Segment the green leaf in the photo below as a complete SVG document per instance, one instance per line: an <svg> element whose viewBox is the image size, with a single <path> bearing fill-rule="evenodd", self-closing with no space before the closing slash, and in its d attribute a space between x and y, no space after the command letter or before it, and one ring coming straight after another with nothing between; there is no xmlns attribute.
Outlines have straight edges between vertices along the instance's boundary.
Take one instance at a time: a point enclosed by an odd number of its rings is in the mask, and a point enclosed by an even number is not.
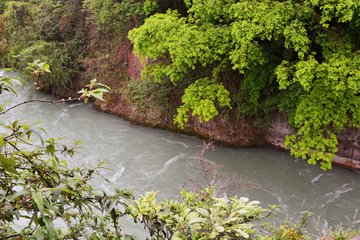
<svg viewBox="0 0 360 240"><path fill-rule="evenodd" d="M94 93L105 92L109 92L109 90L100 88L98 88L92 91Z"/></svg>
<svg viewBox="0 0 360 240"><path fill-rule="evenodd" d="M41 215L43 214L44 208L44 200L40 191L38 191L33 193L32 194L32 198L36 204Z"/></svg>
<svg viewBox="0 0 360 240"><path fill-rule="evenodd" d="M46 135L48 133L45 131L46 130L41 127L38 129L42 130Z"/></svg>
<svg viewBox="0 0 360 240"><path fill-rule="evenodd" d="M51 144L47 146L46 149L47 153L48 153L52 156L54 156L55 150L55 146L52 144Z"/></svg>
<svg viewBox="0 0 360 240"><path fill-rule="evenodd" d="M56 189L53 193L53 197L52 201L55 202L60 195L61 193L61 189Z"/></svg>
<svg viewBox="0 0 360 240"><path fill-rule="evenodd" d="M64 204L59 204L58 207L58 209L60 213L60 215L63 215L64 213L65 208L64 210Z"/></svg>
<svg viewBox="0 0 360 240"><path fill-rule="evenodd" d="M8 169L9 167L9 163L7 159L0 153L0 161L2 165L4 168L4 169Z"/></svg>
<svg viewBox="0 0 360 240"><path fill-rule="evenodd" d="M101 86L105 87L109 90L111 91L111 88L108 86L104 84L99 83L95 83L96 86Z"/></svg>
<svg viewBox="0 0 360 240"><path fill-rule="evenodd" d="M44 121L40 121L36 122L32 124L31 123L31 127L39 124L44 123Z"/></svg>
<svg viewBox="0 0 360 240"><path fill-rule="evenodd" d="M17 92L12 88L11 87L7 87L6 90L9 90L15 94L15 96L17 96Z"/></svg>
<svg viewBox="0 0 360 240"><path fill-rule="evenodd" d="M57 214L62 215L59 210L59 209L50 204L49 202L45 201L44 203L46 208L50 210L52 210L57 213Z"/></svg>
<svg viewBox="0 0 360 240"><path fill-rule="evenodd" d="M114 224L114 227L116 225L117 217L116 210L113 208L110 212L110 214Z"/></svg>
<svg viewBox="0 0 360 240"><path fill-rule="evenodd" d="M9 164L10 162L10 167L14 169L15 169L15 159L13 156L11 159L10 157Z"/></svg>
<svg viewBox="0 0 360 240"><path fill-rule="evenodd" d="M20 175L19 171L18 173L14 168L8 168L7 171L17 175Z"/></svg>
<svg viewBox="0 0 360 240"><path fill-rule="evenodd" d="M37 240L43 240L44 238L44 236L38 234L34 234L33 236L32 234L32 238L35 238Z"/></svg>
<svg viewBox="0 0 360 240"><path fill-rule="evenodd" d="M43 64L41 68L44 70L48 70L49 69L49 65L47 64Z"/></svg>
<svg viewBox="0 0 360 240"><path fill-rule="evenodd" d="M94 97L103 101L105 100L102 98L103 94L102 92L96 92L92 91L91 93L90 91L90 95Z"/></svg>
<svg viewBox="0 0 360 240"><path fill-rule="evenodd" d="M19 120L15 120L17 121L14 121L12 125L13 129L15 129L18 125Z"/></svg>
<svg viewBox="0 0 360 240"><path fill-rule="evenodd" d="M12 200L13 198L13 200L20 196L24 195L25 194L30 194L30 192L28 191L20 191L22 192L18 192L11 197Z"/></svg>
<svg viewBox="0 0 360 240"><path fill-rule="evenodd" d="M241 234L244 238L248 238L250 236L248 234L240 229L237 228L235 229L234 230Z"/></svg>

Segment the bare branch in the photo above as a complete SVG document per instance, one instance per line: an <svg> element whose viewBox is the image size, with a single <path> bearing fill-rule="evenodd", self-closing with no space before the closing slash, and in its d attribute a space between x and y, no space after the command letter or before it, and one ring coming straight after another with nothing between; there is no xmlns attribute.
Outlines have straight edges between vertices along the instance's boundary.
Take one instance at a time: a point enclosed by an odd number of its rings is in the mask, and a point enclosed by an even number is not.
<svg viewBox="0 0 360 240"><path fill-rule="evenodd" d="M25 101L17 104L1 112L0 111L0 115L4 114L12 109L24 104L32 102L36 102L57 103L62 103L75 101L79 101L82 99L80 98L76 98L72 99L66 99L55 101L50 100L46 100L34 99Z"/></svg>
<svg viewBox="0 0 360 240"><path fill-rule="evenodd" d="M258 184L253 181L249 181L245 178L234 173L223 173L218 171L225 166L224 165L215 163L204 158L204 154L206 150L210 149L214 151L215 148L212 142L208 143L204 142L201 151L197 152L196 155L195 165L198 171L202 177L200 180L198 176L192 176L186 171L189 180L193 185L194 191L199 193L203 189L207 187L216 186L217 191L219 195L229 196L233 196L241 190L251 188L259 188L263 185Z"/></svg>

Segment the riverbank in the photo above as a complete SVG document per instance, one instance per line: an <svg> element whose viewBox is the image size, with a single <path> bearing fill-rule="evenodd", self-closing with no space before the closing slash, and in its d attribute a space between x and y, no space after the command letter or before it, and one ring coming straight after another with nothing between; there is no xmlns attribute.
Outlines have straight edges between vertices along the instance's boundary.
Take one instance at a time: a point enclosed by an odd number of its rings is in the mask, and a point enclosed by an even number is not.
<svg viewBox="0 0 360 240"><path fill-rule="evenodd" d="M198 118L190 115L188 125L183 129L179 128L173 121L174 115L169 111L160 111L150 107L146 112L136 110L136 106L129 100L127 91L125 91L127 82L121 81L110 77L106 79L105 83L116 90L106 95L106 102L95 101L94 106L97 110L119 116L128 120L134 123L150 127L163 129L183 134L196 136L219 145L230 147L252 147L269 145L278 150L284 151L288 151L285 147L285 140L287 135L294 133L284 113L274 113L268 116L265 124L259 125L256 118L248 118L238 119L232 112L225 118L221 116L217 116L207 122L200 122ZM360 171L360 129L352 127L344 130L337 134L338 142L337 149L338 147L337 157L333 158L333 164L355 171ZM61 98L77 97L77 91L81 89L86 83L83 78L79 81L73 82L71 88L66 89L55 86L43 89L48 93ZM127 59L128 64L124 70L129 78L138 79L141 77L141 71L144 66L136 55L129 52Z"/></svg>
<svg viewBox="0 0 360 240"><path fill-rule="evenodd" d="M237 120L234 118L225 119L219 116L217 116L205 123L200 123L198 119L191 116L187 125L183 130L174 124L172 116L167 113L161 113L149 111L147 114L140 113L134 110L133 106L130 104L125 95L117 95L113 94L107 96L107 102L95 101L94 107L100 111L120 116L134 123L155 128L159 128L184 134L193 135L220 145L232 147L248 147L269 145L281 151L288 151L285 147L285 140L287 135L292 133L291 128L287 122L285 114L281 113L275 113L269 117L268 127L264 128L254 126L256 119L252 118ZM333 163L348 169L355 171L360 171L360 130L355 128L348 128L338 133L338 150L337 157L333 159Z"/></svg>
<svg viewBox="0 0 360 240"><path fill-rule="evenodd" d="M135 124L114 115L101 113L94 109L91 104L80 103L51 104L35 103L17 108L3 120L11 124L17 119L24 119L24 124L31 124L35 122L42 121L41 127L45 129L50 137L62 137L71 141L70 139L80 140L86 144L79 150L81 154L76 154L74 158L69 159L69 164L79 166L96 164L100 160L113 163L109 166L115 171L102 171L103 175L119 188L138 189L140 194L154 190L159 192L159 201L165 199L177 199L186 181L186 189L190 190L192 186L188 181L187 174L194 176L200 176L198 171L194 164L196 152L201 149L202 141L197 138ZM354 215L354 207L359 205L358 193L360 188L359 179L359 174L334 166L332 170L325 172L317 166L312 166L302 160L298 160L284 152L274 150L269 147L236 148L216 146L214 151L206 151L206 160L225 166L218 172L235 173L264 186L260 189L245 189L240 192L241 196L260 201L262 206L280 205L281 212L271 220L283 225L283 219L292 219L296 224L300 211L307 210L313 212L315 217L320 216L321 220L320 227L327 221L330 227L345 221L345 215L350 217ZM7 94L8 98L4 98L3 102L23 101L32 97L33 92L26 87L24 93L20 94L17 100L12 94ZM106 182L94 181L94 187L106 191L112 191L112 187ZM56 98L39 92L36 96L40 99L56 100ZM139 234L139 229L127 230L127 234L134 233L141 239L146 238ZM316 234L313 224L309 224L309 232Z"/></svg>

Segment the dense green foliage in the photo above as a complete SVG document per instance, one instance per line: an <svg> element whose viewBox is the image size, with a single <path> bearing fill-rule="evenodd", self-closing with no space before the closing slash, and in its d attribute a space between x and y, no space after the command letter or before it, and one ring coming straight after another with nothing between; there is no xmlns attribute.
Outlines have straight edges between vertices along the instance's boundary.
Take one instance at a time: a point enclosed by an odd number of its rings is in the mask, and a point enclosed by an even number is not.
<svg viewBox="0 0 360 240"><path fill-rule="evenodd" d="M124 33L127 29L126 23L134 18L136 16L141 18L137 20L139 21L144 15L143 5L141 1L136 3L132 0L115 1L111 0L85 0L83 5L88 6L89 10L93 13L92 18L94 21L100 25L98 27L107 32L119 33L120 32Z"/></svg>
<svg viewBox="0 0 360 240"><path fill-rule="evenodd" d="M360 127L360 100L358 96L360 87L360 51L360 2L340 0L297 0L278 1L262 0L253 1L223 0L205 1L195 0L191 1L183 0L187 8L187 14L180 14L175 10L155 14L146 19L144 25L129 32L129 38L134 42L134 52L144 60L146 55L152 59L143 71L143 75L160 82L166 75L175 83L183 80L190 69L198 69L204 66L211 70L206 79L199 78L195 84L190 85L183 98L183 105L178 108L178 114L174 120L182 126L186 125L188 111L206 121L218 114L216 107L230 106L230 98L253 106L239 111L251 115L250 111L257 112L258 108L281 109L287 111L291 122L297 130L298 134L287 137L286 145L296 157L308 158L311 165L320 160L322 170L330 169L332 160L337 150L337 139L335 134L346 127ZM239 90L245 97L237 95L230 96L223 87L233 83L221 75L230 68L237 70L239 75L238 80L241 86ZM222 89L221 98L215 94L216 89Z"/></svg>
<svg viewBox="0 0 360 240"><path fill-rule="evenodd" d="M2 28L3 35L1 37L0 48L4 50L0 54L0 62L2 66L9 67L14 67L21 70L25 67L24 63L28 62L32 62L34 58L42 59L49 63L54 69L52 74L43 78L48 86L56 85L64 87L71 86L72 80L77 78L82 71L83 61L85 53L84 50L85 37L84 32L84 20L81 16L81 2L76 0L63 1L8 1L4 13L0 18L3 23Z"/></svg>

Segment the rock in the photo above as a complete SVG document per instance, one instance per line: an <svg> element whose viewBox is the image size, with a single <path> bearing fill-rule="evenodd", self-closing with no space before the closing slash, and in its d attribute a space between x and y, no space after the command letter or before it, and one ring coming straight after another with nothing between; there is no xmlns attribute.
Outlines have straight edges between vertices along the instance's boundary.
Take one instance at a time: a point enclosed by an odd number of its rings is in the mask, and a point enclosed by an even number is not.
<svg viewBox="0 0 360 240"><path fill-rule="evenodd" d="M360 129L352 127L351 128L347 128L337 134L338 142L337 149L338 147L337 157L333 158L333 164L334 164L356 171L360 171ZM285 150L285 146L284 142L287 134L293 134L293 131L289 125L284 113L277 113L273 114L269 123L267 138L267 142L271 145L277 149L281 150Z"/></svg>

